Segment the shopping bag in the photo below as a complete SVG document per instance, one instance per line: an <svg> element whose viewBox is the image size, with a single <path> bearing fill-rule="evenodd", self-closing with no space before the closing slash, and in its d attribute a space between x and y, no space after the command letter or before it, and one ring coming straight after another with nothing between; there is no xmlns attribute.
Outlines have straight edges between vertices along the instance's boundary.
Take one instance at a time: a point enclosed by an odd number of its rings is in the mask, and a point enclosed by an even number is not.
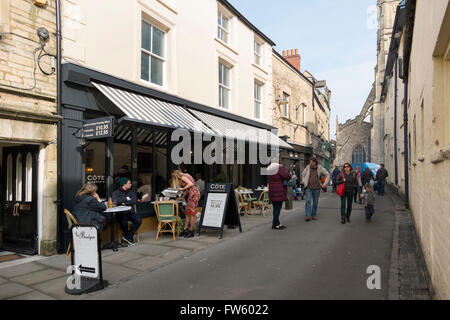
<svg viewBox="0 0 450 320"><path fill-rule="evenodd" d="M336 193L340 196L342 197L344 195L345 191L345 182L343 183L338 185L338 187ZM344 176L342 173L342 177L344 178Z"/></svg>

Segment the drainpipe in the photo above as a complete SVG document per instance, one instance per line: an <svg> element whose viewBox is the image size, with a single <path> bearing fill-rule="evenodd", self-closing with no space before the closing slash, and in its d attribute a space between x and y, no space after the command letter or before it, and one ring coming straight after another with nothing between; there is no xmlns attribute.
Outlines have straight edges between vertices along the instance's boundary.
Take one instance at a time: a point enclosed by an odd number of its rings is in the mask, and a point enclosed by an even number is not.
<svg viewBox="0 0 450 320"><path fill-rule="evenodd" d="M62 133L62 120L60 120L57 125L57 251L61 250L62 240L61 224L62 204L62 155L61 149ZM61 76L61 19L60 0L56 0L56 27L57 49L56 56L57 54L57 115L62 116Z"/></svg>
<svg viewBox="0 0 450 320"><path fill-rule="evenodd" d="M405 204L406 208L409 208L409 161L408 138L408 81L408 76L406 76L404 83L405 88L404 89L404 145L404 163L405 185Z"/></svg>
<svg viewBox="0 0 450 320"><path fill-rule="evenodd" d="M395 176L395 185L398 186L398 159L397 138L397 113L398 95L397 97L398 89L398 54L396 54L395 63L395 85L394 106L394 154Z"/></svg>

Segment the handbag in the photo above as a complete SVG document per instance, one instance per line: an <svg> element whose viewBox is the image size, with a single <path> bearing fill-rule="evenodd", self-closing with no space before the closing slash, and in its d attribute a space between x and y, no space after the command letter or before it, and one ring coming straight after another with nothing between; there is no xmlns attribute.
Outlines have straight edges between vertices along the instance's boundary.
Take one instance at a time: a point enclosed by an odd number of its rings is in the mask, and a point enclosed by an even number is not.
<svg viewBox="0 0 450 320"><path fill-rule="evenodd" d="M344 195L345 191L345 182L343 183L338 185L338 187L336 193L340 196L342 197ZM344 175L342 172L342 176L344 179Z"/></svg>

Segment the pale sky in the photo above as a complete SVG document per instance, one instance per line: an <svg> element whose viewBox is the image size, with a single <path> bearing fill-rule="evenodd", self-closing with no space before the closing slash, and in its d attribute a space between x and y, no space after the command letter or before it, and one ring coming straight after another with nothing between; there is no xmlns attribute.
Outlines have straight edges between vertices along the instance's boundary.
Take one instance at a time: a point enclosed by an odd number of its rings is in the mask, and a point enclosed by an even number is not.
<svg viewBox="0 0 450 320"><path fill-rule="evenodd" d="M326 80L328 86L332 92L331 105L331 138L335 140L336 114L340 123L358 115L370 91L374 78L374 69L376 65L376 0L230 0L233 6L241 12L247 19L267 36L276 44L275 50L282 54L282 50L298 49L301 56L301 71L309 70L318 80Z"/></svg>

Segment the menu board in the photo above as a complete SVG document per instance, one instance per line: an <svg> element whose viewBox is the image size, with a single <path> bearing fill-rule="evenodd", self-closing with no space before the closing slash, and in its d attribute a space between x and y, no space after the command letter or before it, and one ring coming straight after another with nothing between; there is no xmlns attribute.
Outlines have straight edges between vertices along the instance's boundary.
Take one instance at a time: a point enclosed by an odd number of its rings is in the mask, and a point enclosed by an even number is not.
<svg viewBox="0 0 450 320"><path fill-rule="evenodd" d="M205 199L202 212L198 233L200 236L201 229L211 229L220 231L220 239L223 235L223 230L225 223L230 228L238 226L241 233L242 231L240 220L234 189L231 183L207 183L205 190Z"/></svg>
<svg viewBox="0 0 450 320"><path fill-rule="evenodd" d="M74 254L73 259L73 265L79 269L82 277L95 278L99 277L99 248L98 243L99 241L97 228L94 226L74 226L72 229L72 237Z"/></svg>
<svg viewBox="0 0 450 320"><path fill-rule="evenodd" d="M113 133L114 117L105 117L101 118L86 120L83 123L83 138L88 140L97 139L108 137L112 137Z"/></svg>

